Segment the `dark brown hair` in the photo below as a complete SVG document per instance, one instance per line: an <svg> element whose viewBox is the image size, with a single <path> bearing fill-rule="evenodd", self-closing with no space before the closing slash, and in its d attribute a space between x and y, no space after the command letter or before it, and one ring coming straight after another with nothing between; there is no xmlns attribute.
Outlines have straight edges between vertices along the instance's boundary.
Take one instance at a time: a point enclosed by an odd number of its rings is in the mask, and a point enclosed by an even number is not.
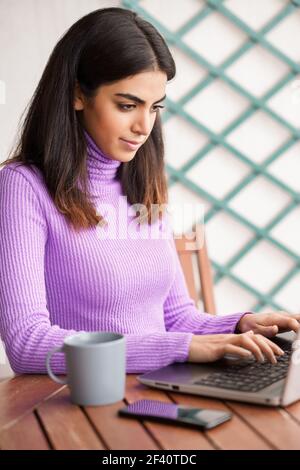
<svg viewBox="0 0 300 470"><path fill-rule="evenodd" d="M104 218L97 214L88 194L86 159L87 155L86 148L87 144L79 114L74 108L74 94L77 81L86 98L93 98L102 84L107 84L145 71L158 70L165 72L169 81L175 76L176 68L171 54L163 38L155 27L132 11L126 9L113 7L96 10L83 17L71 26L55 46L32 98L28 105L28 110L21 128L21 134L16 147L1 165L17 162L27 165L34 165L42 172L46 186L58 210L65 215L75 229L87 228L98 224ZM132 160L121 165L118 170L118 176L121 182L123 191L130 204L144 204L147 208L147 222L152 223L151 203L160 206L167 202L167 185L164 167L164 147L161 120L158 113L151 134Z"/></svg>

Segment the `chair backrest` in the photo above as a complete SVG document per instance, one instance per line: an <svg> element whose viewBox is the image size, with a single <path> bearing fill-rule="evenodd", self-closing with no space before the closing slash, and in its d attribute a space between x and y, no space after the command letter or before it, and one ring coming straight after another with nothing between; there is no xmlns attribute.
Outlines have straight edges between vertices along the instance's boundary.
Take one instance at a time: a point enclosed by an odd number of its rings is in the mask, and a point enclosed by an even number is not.
<svg viewBox="0 0 300 470"><path fill-rule="evenodd" d="M216 314L216 309L213 288L213 282L211 266L206 247L204 226L201 224L197 224L193 227L193 231L189 234L184 235L182 238L175 239L176 248L183 271L190 296L195 301L196 307L202 300L204 311L208 313ZM197 286L197 281L200 281L199 285L200 289ZM198 275L198 279L194 277Z"/></svg>

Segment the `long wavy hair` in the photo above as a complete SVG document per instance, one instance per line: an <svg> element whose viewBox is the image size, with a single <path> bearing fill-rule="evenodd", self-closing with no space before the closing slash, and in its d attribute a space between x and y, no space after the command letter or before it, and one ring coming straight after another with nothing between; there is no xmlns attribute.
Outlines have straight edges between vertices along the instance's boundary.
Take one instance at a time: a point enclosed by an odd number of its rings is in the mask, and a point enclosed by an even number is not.
<svg viewBox="0 0 300 470"><path fill-rule="evenodd" d="M83 17L70 27L53 49L34 94L25 110L26 114L16 146L0 166L15 162L29 166L34 165L41 171L46 185L56 207L67 219L76 230L95 226L104 220L101 214L97 214L88 192L87 153L87 144L79 111L74 110L74 96L76 82L80 85L81 90L88 99L92 99L96 94L99 86L123 79L138 73L153 70L159 70L166 73L168 82L176 75L175 63L164 39L154 26L130 10L113 7L95 10ZM117 176L121 180L122 189L130 204L143 204L147 209L146 221L151 224L157 217L153 211L153 204L157 207L164 206L168 199L166 175L164 169L164 148L161 119L158 113L151 134L132 160L120 165Z"/></svg>

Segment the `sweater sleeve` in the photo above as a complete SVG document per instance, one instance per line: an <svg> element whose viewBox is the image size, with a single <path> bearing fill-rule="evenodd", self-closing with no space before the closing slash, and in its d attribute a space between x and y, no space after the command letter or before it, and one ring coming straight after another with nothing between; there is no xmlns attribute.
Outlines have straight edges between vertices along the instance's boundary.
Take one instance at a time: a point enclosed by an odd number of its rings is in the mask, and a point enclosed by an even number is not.
<svg viewBox="0 0 300 470"><path fill-rule="evenodd" d="M45 246L47 242L47 223L38 198L31 184L24 175L17 170L5 167L0 173L0 332L10 364L15 373L46 373L45 361L46 355L49 350L62 344L65 337L79 332L75 330L65 330L56 325L50 325L49 312L47 308L44 272L44 264ZM63 354L55 354L52 361L53 370L63 371L65 367Z"/></svg>
<svg viewBox="0 0 300 470"><path fill-rule="evenodd" d="M48 236L47 221L37 193L32 184L20 171L6 167L0 171L0 332L10 364L15 373L47 373L45 364L47 352L51 349L62 345L65 337L79 333L74 323L73 329L67 330L51 324L47 301L44 271L45 248ZM139 373L167 365L174 362L184 362L187 358L192 334L185 332L152 332L144 335L126 334L126 372L131 373ZM51 363L52 369L56 374L66 374L64 354L58 353L53 355Z"/></svg>
<svg viewBox="0 0 300 470"><path fill-rule="evenodd" d="M177 252L175 242L173 236L169 240L172 246L172 251L175 259L176 271L174 280L164 304L164 315L166 330L170 332L189 332L200 335L211 334L225 334L234 333L238 322L242 316L249 312L236 313L219 316L200 312L196 307L194 302L189 295L183 272Z"/></svg>

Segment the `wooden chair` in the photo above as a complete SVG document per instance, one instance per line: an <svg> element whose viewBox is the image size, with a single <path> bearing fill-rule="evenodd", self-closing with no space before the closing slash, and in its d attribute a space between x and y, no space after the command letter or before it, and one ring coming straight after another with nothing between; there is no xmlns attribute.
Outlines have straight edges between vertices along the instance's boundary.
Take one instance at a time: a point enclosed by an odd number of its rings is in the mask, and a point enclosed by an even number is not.
<svg viewBox="0 0 300 470"><path fill-rule="evenodd" d="M213 282L211 266L206 247L204 226L201 224L196 224L193 228L193 232L185 235L181 238L175 239L176 248L184 274L190 296L195 301L195 305L198 306L200 301L202 302L204 311L212 314L216 314L216 309L213 288ZM199 283L200 290L197 286L197 280ZM193 258L197 260L195 264Z"/></svg>

